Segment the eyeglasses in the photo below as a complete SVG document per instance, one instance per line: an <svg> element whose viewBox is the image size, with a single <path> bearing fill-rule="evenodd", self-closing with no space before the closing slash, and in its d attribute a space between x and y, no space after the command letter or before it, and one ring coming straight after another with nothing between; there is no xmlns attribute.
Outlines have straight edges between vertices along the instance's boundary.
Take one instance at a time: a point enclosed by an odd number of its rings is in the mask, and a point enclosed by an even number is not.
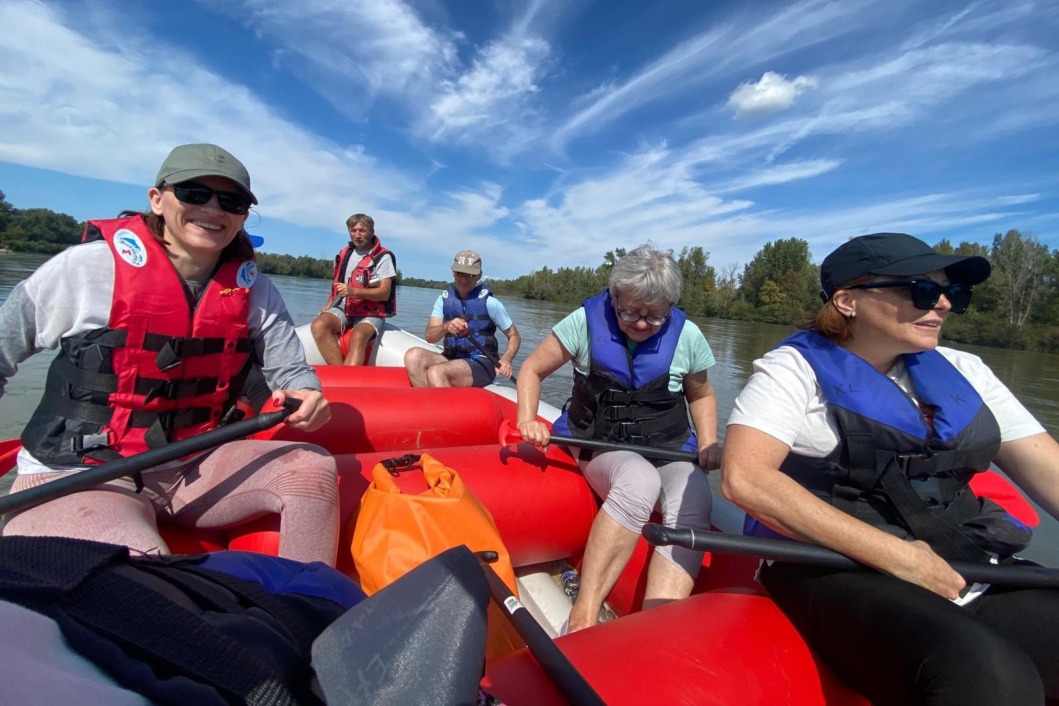
<svg viewBox="0 0 1059 706"><path fill-rule="evenodd" d="M617 315L622 320L629 323L635 323L643 319L648 324L652 326L661 326L667 321L670 315L668 312L663 315L642 315L615 306Z"/></svg>
<svg viewBox="0 0 1059 706"><path fill-rule="evenodd" d="M171 185L175 196L180 202L191 205L202 205L208 203L216 193L220 208L226 212L236 215L244 215L248 213L252 201L245 193L215 190L196 182L184 182L180 184Z"/></svg>
<svg viewBox="0 0 1059 706"><path fill-rule="evenodd" d="M936 307L943 293L950 303L952 314L963 314L967 309L971 300L972 286L960 283L942 285L930 279L912 279L875 282L870 282L847 287L843 289L866 289L907 287L910 291L913 306L921 310L930 310Z"/></svg>

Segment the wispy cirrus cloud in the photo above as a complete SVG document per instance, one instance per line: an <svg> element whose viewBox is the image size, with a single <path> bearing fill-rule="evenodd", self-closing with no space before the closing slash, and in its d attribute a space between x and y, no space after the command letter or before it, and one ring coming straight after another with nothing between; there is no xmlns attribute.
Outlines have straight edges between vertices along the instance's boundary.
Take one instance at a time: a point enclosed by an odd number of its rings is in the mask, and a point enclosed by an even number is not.
<svg viewBox="0 0 1059 706"><path fill-rule="evenodd" d="M870 2L856 0L842 4L816 0L803 0L764 15L746 12L732 17L682 42L626 79L595 90L586 97L587 104L567 119L553 134L552 145L559 150L578 136L601 129L631 111L667 97L686 96L688 91L718 79L850 32L875 14Z"/></svg>
<svg viewBox="0 0 1059 706"><path fill-rule="evenodd" d="M346 2L314 0L292 3L281 0L234 0L230 2L209 2L209 6L250 27L272 45L276 63L286 68L342 113L356 120L364 119L378 96L385 95L403 104L414 103L441 81L446 80L458 70L458 34L428 25L409 4L400 0L350 0Z"/></svg>
<svg viewBox="0 0 1059 706"><path fill-rule="evenodd" d="M522 150L539 135L543 109L538 99L540 83L554 63L552 45L535 29L536 23L550 23L561 4L552 0L536 0L511 22L509 30L470 52L467 59L460 58L466 41L459 31L426 24L413 6L400 0L354 0L348 3L314 0L293 4L277 0L246 0L212 5L243 22L276 44L277 62L288 65L339 111L355 119L364 119L376 98L383 96L403 107L397 118L413 134L429 142L480 149L500 163Z"/></svg>
<svg viewBox="0 0 1059 706"><path fill-rule="evenodd" d="M766 240L799 235L822 247L863 231L901 228L924 234L1055 222L1057 178L1044 169L995 171L996 145L1029 134L1024 160L1055 152L1047 131L1059 122L1057 9L1024 2L1013 6L951 0L927 5L906 0L766 1L726 16L706 11L665 38L642 34L641 50L613 60L568 44L577 14L590 3L536 0L512 13L508 3L490 5L490 19L461 28L457 4L252 0L201 3L237 26L238 47L275 60L247 71L160 22L153 6L0 0L0 161L130 184L147 184L166 149L183 141L216 141L240 155L252 170L266 230L282 222L339 233L351 206L375 216L389 244L402 250L402 266L416 274L446 275L453 237L484 254L494 276L515 276L544 265L597 265L604 251L652 239L665 247L705 246L716 265L747 261ZM296 84L296 94L325 116L307 115L280 84ZM295 255L306 251L306 242L269 240ZM575 83L563 82L574 65L584 72ZM731 120L731 109L740 111L754 120ZM336 106L316 105L313 91ZM421 273L417 260L438 267ZM741 85L748 95L729 100Z"/></svg>

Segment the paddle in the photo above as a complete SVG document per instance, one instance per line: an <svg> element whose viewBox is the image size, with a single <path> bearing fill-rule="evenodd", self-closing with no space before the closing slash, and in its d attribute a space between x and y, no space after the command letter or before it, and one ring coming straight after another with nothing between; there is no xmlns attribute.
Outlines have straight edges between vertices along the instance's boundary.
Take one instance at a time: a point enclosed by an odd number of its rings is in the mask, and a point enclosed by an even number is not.
<svg viewBox="0 0 1059 706"><path fill-rule="evenodd" d="M469 333L462 334L475 345L474 346L498 369L500 366L500 360L480 344L473 335ZM513 372L510 378L513 384L517 384L517 379Z"/></svg>
<svg viewBox="0 0 1059 706"><path fill-rule="evenodd" d="M873 569L839 553L823 547L789 540L762 538L680 528L667 527L649 522L642 528L642 535L648 542L658 545L676 545L696 550L755 556L761 558L817 566L827 568L869 570ZM950 566L969 583L982 583L1030 588L1059 588L1059 570L1028 565L1001 565L951 560Z"/></svg>
<svg viewBox="0 0 1059 706"><path fill-rule="evenodd" d="M129 457L76 473L61 479L5 496L0 498L0 515L33 507L65 495L89 489L104 482L131 475L167 462L269 429L284 420L300 406L300 401L288 397L282 409L223 426L213 430Z"/></svg>
<svg viewBox="0 0 1059 706"><path fill-rule="evenodd" d="M599 451L631 451L637 453L646 458L671 461L685 461L697 464L697 454L692 452L627 444L553 434L550 438L550 443ZM498 434L500 445L513 445L523 442L522 436L519 431L511 426L508 420L503 420L500 425Z"/></svg>
<svg viewBox="0 0 1059 706"><path fill-rule="evenodd" d="M495 560L495 552L478 552L477 555L482 566L489 585L491 597L502 610L521 637L532 655L568 702L580 706L605 706L605 702L562 652L524 606L489 565L488 561Z"/></svg>

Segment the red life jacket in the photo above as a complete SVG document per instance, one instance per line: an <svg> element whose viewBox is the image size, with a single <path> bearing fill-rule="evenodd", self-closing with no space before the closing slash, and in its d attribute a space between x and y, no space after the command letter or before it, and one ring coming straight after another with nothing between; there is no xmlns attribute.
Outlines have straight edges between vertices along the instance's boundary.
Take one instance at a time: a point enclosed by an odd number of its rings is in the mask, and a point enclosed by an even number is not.
<svg viewBox="0 0 1059 706"><path fill-rule="evenodd" d="M352 272L348 282L342 282L343 273L348 261L356 253L351 241L336 257L333 277L332 298L337 297L336 288L338 284L345 283L351 288L368 288L380 260L387 254L391 255L396 271L396 257L392 252L381 245L381 241L376 235L374 247L361 259ZM350 296L345 297L345 314L347 318L356 318L373 317L384 318L396 315L396 286L391 285L389 298L385 301L373 301L360 299Z"/></svg>
<svg viewBox="0 0 1059 706"><path fill-rule="evenodd" d="M61 339L59 354L50 367L43 398L21 437L24 445L39 461L51 465L104 462L131 455L215 428L233 407L247 374L250 345L248 319L250 295L257 274L255 261L222 261L196 305L189 302L190 296L162 244L151 234L141 216L88 222L84 240L105 239L114 257L115 281L108 326Z"/></svg>

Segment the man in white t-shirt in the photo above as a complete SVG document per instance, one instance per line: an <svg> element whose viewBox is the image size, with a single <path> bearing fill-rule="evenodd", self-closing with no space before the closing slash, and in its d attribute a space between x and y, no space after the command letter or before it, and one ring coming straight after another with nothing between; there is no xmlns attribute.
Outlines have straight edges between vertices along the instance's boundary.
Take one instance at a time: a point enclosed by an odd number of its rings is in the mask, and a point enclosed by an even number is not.
<svg viewBox="0 0 1059 706"><path fill-rule="evenodd" d="M327 364L356 366L366 364L367 344L378 334L384 319L396 315L396 285L397 273L395 255L383 246L375 233L373 219L365 214L358 213L349 217L345 223L351 240L336 257L330 298L311 324L311 330L319 351ZM348 331L348 342L342 341Z"/></svg>

